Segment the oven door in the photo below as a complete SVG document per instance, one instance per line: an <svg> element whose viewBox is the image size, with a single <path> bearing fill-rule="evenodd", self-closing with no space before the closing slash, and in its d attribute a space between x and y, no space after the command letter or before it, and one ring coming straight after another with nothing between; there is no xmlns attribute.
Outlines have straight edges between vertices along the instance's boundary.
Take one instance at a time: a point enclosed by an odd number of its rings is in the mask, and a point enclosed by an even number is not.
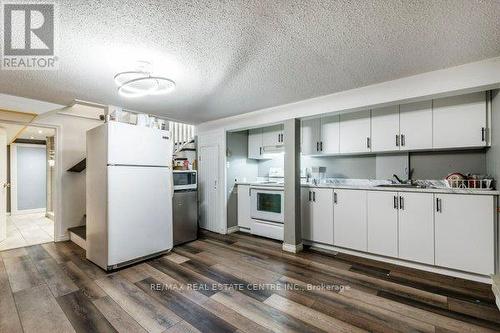
<svg viewBox="0 0 500 333"><path fill-rule="evenodd" d="M266 189L262 189L251 189L251 218L255 219L280 223L284 223L284 201L283 190Z"/></svg>

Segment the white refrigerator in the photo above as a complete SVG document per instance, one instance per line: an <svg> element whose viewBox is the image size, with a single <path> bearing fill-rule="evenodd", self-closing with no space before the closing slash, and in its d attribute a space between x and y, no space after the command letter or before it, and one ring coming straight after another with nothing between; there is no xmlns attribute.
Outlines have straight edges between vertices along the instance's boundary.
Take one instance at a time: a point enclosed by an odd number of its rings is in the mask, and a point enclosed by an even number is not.
<svg viewBox="0 0 500 333"><path fill-rule="evenodd" d="M172 225L172 152L173 146L169 131L149 128L111 121L87 131L86 209L86 257L106 271L129 265L135 262L155 256L173 248Z"/></svg>

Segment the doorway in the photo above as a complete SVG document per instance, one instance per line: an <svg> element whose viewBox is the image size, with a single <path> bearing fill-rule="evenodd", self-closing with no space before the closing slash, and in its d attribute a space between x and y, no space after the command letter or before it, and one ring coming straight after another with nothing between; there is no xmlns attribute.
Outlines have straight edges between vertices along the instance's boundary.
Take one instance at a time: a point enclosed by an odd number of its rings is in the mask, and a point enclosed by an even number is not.
<svg viewBox="0 0 500 333"><path fill-rule="evenodd" d="M0 122L0 157L1 169L6 171L3 178L4 171L0 173L3 185L0 197L0 224L3 224L4 234L0 236L0 250L4 250L54 241L54 214L55 166L55 129L42 127Z"/></svg>

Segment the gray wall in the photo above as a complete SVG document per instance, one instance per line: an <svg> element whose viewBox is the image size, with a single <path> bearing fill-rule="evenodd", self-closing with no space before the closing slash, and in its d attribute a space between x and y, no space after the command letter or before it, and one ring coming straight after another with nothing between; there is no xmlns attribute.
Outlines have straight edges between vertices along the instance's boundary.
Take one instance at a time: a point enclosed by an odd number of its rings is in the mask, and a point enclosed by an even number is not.
<svg viewBox="0 0 500 333"><path fill-rule="evenodd" d="M453 172L460 172L464 174L470 173L473 174L481 174L485 175L487 173L486 166L486 154L485 150L475 150L473 151L458 151L440 152L414 153L410 154L410 166L414 171L412 179L443 179L449 174Z"/></svg>
<svg viewBox="0 0 500 333"><path fill-rule="evenodd" d="M243 180L253 181L258 175L258 165L257 161L248 158L248 131L240 131L242 132L227 133L227 171L227 196L228 200L227 209L227 227L237 226L237 189L234 185L236 181L245 181Z"/></svg>
<svg viewBox="0 0 500 333"><path fill-rule="evenodd" d="M301 157L301 168L309 168L313 166L323 166L327 168L326 177L333 178L372 179L390 179L394 173L405 180L408 176L408 168L413 170L412 179L442 179L450 173L456 171L464 173L487 174L485 150L472 150L468 151L430 152L415 153L387 154L356 156ZM283 156L275 159L259 161L258 170L259 177L268 177L269 167L283 167Z"/></svg>
<svg viewBox="0 0 500 333"><path fill-rule="evenodd" d="M46 208L46 148L44 144L39 147L35 147L17 146L17 210L24 210L42 208Z"/></svg>

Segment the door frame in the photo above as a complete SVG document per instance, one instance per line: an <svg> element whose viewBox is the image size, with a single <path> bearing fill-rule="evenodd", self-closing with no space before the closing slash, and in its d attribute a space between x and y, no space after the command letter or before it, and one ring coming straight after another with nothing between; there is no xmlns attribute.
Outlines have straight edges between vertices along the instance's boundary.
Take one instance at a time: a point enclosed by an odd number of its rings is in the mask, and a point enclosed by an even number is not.
<svg viewBox="0 0 500 333"><path fill-rule="evenodd" d="M10 215L19 215L46 212L47 207L23 210L18 210L17 199L17 147L34 147L38 148L42 147L42 145L23 143L11 143L10 146L10 186L10 200L11 204ZM47 183L46 186L50 186ZM44 144L45 149L46 151L46 147Z"/></svg>
<svg viewBox="0 0 500 333"><path fill-rule="evenodd" d="M62 133L60 125L47 124L40 122L36 122L36 118L33 122L22 122L6 120L0 120L0 122L18 125L38 127L52 129L55 131L55 139L54 143L55 147L56 162L54 167L55 169L55 191L53 194L54 220L54 242L67 240L67 237L61 237L62 223L62 200L61 196L62 186Z"/></svg>
<svg viewBox="0 0 500 333"><path fill-rule="evenodd" d="M202 147L211 146L218 146L218 170L217 174L219 186L217 190L216 205L216 224L213 231L218 233L225 234L227 233L227 207L226 188L227 184L226 177L226 153L225 155L226 147L226 130L215 130L217 131L204 132L197 135L197 148L198 154L197 158L198 164L198 168L201 169L200 161L199 159Z"/></svg>

